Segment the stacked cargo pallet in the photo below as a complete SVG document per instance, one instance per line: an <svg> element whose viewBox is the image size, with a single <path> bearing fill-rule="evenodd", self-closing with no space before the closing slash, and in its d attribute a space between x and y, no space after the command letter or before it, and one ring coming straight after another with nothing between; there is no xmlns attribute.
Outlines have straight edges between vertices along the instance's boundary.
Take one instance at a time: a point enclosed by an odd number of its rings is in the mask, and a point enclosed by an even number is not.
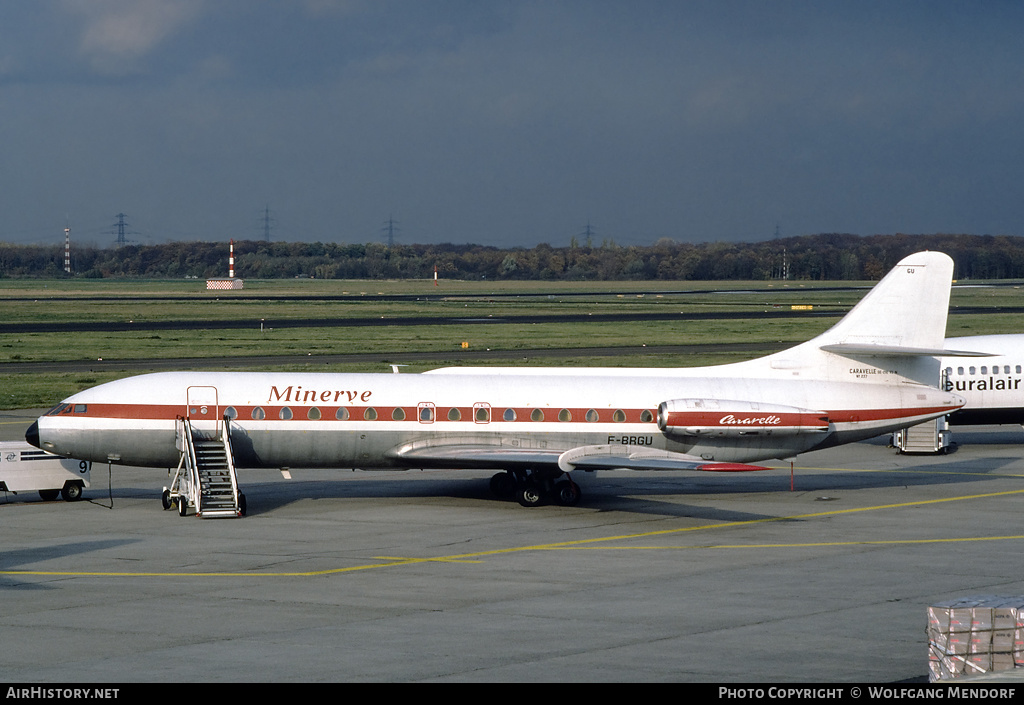
<svg viewBox="0 0 1024 705"><path fill-rule="evenodd" d="M931 682L950 679L977 676L992 672L1024 667L1024 597L983 595L946 601L928 608L929 668Z"/></svg>

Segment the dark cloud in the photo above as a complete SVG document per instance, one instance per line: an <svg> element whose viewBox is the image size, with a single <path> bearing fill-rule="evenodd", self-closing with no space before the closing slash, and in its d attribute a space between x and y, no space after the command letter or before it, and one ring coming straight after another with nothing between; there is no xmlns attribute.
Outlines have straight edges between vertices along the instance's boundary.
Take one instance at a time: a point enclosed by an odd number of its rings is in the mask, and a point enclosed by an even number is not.
<svg viewBox="0 0 1024 705"><path fill-rule="evenodd" d="M281 239L377 240L389 215L400 221L402 240L499 244L565 243L590 221L599 239L647 243L661 237L692 240L749 239L817 232L959 232L1021 234L1024 212L1019 193L1024 60L1020 40L1024 11L1018 3L826 3L701 2L316 0L54 0L0 5L0 116L6 128L0 184L0 238L10 241L60 240L66 216L76 231L106 245L116 212L128 212L142 240L260 237L262 209L269 204Z"/></svg>

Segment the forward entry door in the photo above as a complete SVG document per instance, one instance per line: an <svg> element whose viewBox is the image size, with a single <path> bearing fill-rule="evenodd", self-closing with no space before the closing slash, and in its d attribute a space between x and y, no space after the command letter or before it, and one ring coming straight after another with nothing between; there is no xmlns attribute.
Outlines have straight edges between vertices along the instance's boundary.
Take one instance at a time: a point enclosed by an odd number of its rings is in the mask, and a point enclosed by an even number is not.
<svg viewBox="0 0 1024 705"><path fill-rule="evenodd" d="M187 404L185 416L189 419L195 434L205 438L211 439L219 437L220 427L222 421L219 408L217 388L210 386L190 386L187 390Z"/></svg>

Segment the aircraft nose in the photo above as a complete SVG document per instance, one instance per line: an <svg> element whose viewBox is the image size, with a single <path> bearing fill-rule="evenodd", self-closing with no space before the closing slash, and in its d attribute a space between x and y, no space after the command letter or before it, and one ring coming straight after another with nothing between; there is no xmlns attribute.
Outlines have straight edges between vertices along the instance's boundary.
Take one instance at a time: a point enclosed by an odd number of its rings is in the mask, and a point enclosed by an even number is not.
<svg viewBox="0 0 1024 705"><path fill-rule="evenodd" d="M30 444L36 447L41 447L39 433L38 422L33 422L27 430L25 436L26 441Z"/></svg>

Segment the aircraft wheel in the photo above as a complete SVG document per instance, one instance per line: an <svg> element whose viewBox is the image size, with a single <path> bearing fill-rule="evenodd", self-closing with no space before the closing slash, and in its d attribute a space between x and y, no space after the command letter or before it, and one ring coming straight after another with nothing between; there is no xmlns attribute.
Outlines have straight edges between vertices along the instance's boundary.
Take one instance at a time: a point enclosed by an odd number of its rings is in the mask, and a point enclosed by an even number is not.
<svg viewBox="0 0 1024 705"><path fill-rule="evenodd" d="M60 492L60 493L64 500L69 502L81 500L83 491L82 486L73 482L68 482Z"/></svg>
<svg viewBox="0 0 1024 705"><path fill-rule="evenodd" d="M38 493L41 498L46 501L51 501L56 500L60 493L60 490L52 489L45 490L39 490Z"/></svg>
<svg viewBox="0 0 1024 705"><path fill-rule="evenodd" d="M512 499L515 495L515 481L511 474L507 472L499 472L492 477L490 481L490 489L493 494L501 499Z"/></svg>
<svg viewBox="0 0 1024 705"><path fill-rule="evenodd" d="M554 488L554 497L557 503L562 506L574 506L580 501L581 493L579 486L571 480L564 480L557 483Z"/></svg>
<svg viewBox="0 0 1024 705"><path fill-rule="evenodd" d="M161 495L161 502L162 506L165 511L171 509L172 503L170 496L170 491L166 488Z"/></svg>
<svg viewBox="0 0 1024 705"><path fill-rule="evenodd" d="M516 497L519 503L525 507L534 507L542 504L544 497L539 487L531 483L517 490Z"/></svg>

